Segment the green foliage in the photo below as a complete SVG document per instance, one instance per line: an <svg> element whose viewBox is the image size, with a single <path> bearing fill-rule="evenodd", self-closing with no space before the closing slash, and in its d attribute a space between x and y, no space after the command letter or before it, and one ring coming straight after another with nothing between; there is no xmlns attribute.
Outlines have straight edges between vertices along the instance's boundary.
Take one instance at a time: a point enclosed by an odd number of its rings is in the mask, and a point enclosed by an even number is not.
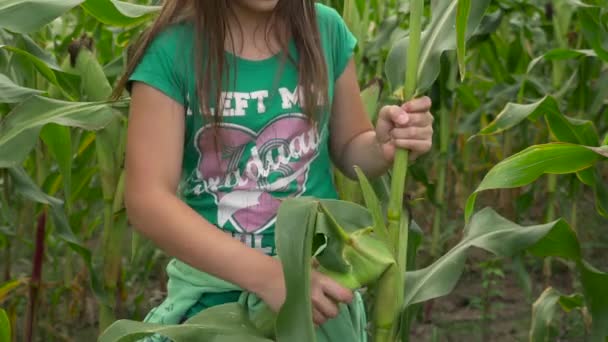
<svg viewBox="0 0 608 342"><path fill-rule="evenodd" d="M117 26L126 26L139 24L149 19L151 14L158 12L160 8L159 6L149 6L130 3L122 1L112 0L107 1L99 0L87 0L82 3L83 9L89 13L102 23Z"/></svg>
<svg viewBox="0 0 608 342"><path fill-rule="evenodd" d="M422 34L420 58L417 76L419 81L417 89L419 93L429 89L438 76L440 69L440 58L447 51L456 49L457 43L457 35L454 29L459 1L442 1L436 3L432 11L434 15L426 30ZM391 85L396 89L405 82L404 78L407 58L406 59L409 43L409 38L405 37L396 42L393 46L386 62L386 74ZM470 37L480 23L489 4L489 0L472 1L465 37ZM462 30L462 22L459 29Z"/></svg>
<svg viewBox="0 0 608 342"><path fill-rule="evenodd" d="M563 143L552 143L532 146L504 160L491 169L474 192L467 201L465 216L469 218L474 209L477 193L485 190L521 187L530 184L544 174L564 174L575 173L587 169L600 161L608 158L608 146L598 147L592 147Z"/></svg>
<svg viewBox="0 0 608 342"><path fill-rule="evenodd" d="M8 317L5 311L1 308L0 309L0 342L10 342L11 340L11 325Z"/></svg>
<svg viewBox="0 0 608 342"><path fill-rule="evenodd" d="M90 130L97 130L104 127L117 115L111 106L106 103L90 102L85 103L60 101L44 97L35 96L17 106L6 116L0 129L0 167L11 167L22 163L35 145L41 130L44 125L52 123L70 127L78 127Z"/></svg>
<svg viewBox="0 0 608 342"><path fill-rule="evenodd" d="M505 257L512 256L530 248L535 252L544 256L555 255L571 258L576 258L580 256L580 248L573 233L564 221L557 221L542 225L523 227L509 221L499 215L490 208L485 208L474 215L465 229L465 236L457 245L432 264L423 269L408 272L405 290L405 305L409 305L422 302L449 294L455 286L463 271L466 257L466 250L471 247L481 248L498 256Z"/></svg>
<svg viewBox="0 0 608 342"><path fill-rule="evenodd" d="M28 33L36 31L64 13L83 2L83 0L5 0L0 5L0 27L2 27L18 33ZM40 14L38 15L32 15L33 10Z"/></svg>

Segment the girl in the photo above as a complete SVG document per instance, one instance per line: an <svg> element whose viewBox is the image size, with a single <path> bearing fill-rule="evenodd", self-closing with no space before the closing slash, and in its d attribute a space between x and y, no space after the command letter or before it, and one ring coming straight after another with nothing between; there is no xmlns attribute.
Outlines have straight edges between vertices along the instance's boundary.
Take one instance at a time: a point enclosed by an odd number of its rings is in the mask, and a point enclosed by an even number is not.
<svg viewBox="0 0 608 342"><path fill-rule="evenodd" d="M132 224L174 258L168 267L168 298L145 319L150 322L178 323L210 306L237 300L242 293L254 294L276 312L286 299L281 264L274 256L274 224L281 197L312 196L319 198L338 198L332 180L332 163L350 177L355 177L353 166L358 165L370 177L382 175L390 166L396 148L407 148L414 157L430 151L432 139L431 101L425 97L402 105L382 107L375 130L364 111L352 56L356 41L336 11L310 0L166 0L159 17L135 50L128 71L117 92L128 88L133 94L128 134L126 203ZM311 285L314 323L320 325L339 314L339 303L351 303L354 294L314 270Z"/></svg>

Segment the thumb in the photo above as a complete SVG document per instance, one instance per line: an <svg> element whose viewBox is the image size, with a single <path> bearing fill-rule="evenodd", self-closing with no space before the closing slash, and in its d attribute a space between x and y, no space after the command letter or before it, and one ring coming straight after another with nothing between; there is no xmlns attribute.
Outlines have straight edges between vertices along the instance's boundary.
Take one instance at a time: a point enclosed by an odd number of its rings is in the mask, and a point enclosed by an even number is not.
<svg viewBox="0 0 608 342"><path fill-rule="evenodd" d="M409 117L405 111L401 107L392 105L394 106L384 106L380 111L377 122L376 129L377 138L381 143L385 143L391 140L391 136L390 134L392 129L398 126L405 126L409 121Z"/></svg>

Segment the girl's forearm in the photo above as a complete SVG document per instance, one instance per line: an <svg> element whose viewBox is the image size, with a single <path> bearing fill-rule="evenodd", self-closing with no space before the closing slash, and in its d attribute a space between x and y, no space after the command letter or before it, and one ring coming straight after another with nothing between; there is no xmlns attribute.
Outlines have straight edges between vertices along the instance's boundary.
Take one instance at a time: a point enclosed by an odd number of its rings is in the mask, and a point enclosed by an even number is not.
<svg viewBox="0 0 608 342"><path fill-rule="evenodd" d="M282 269L279 261L232 238L207 221L172 193L146 191L135 194L127 195L126 203L130 220L135 227L154 242L168 254L200 270L237 285L245 290L258 294L263 290L269 279L275 279L282 276Z"/></svg>
<svg viewBox="0 0 608 342"><path fill-rule="evenodd" d="M385 160L380 145L377 140L375 131L371 130L362 133L358 135L350 141L344 149L344 153L339 157L340 161L341 169L348 177L355 179L356 175L354 171L354 166L360 167L365 174L371 178L383 175L390 167L390 163Z"/></svg>

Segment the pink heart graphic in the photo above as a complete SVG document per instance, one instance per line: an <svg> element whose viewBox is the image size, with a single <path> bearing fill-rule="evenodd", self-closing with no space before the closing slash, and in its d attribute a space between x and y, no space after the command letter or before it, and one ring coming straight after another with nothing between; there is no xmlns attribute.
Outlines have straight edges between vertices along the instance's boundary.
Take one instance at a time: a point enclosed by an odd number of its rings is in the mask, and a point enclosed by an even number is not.
<svg viewBox="0 0 608 342"><path fill-rule="evenodd" d="M214 198L217 206L217 224L223 228L229 221L238 232L253 233L260 233L274 224L280 203L279 198L298 196L305 192L305 184L311 162L317 157L319 138L316 128L311 126L307 117L299 113L277 117L257 133L240 125L224 123L219 126L216 133L212 126L205 126L198 132L196 140L200 155L198 167L198 177L206 184L204 192L211 194Z"/></svg>

